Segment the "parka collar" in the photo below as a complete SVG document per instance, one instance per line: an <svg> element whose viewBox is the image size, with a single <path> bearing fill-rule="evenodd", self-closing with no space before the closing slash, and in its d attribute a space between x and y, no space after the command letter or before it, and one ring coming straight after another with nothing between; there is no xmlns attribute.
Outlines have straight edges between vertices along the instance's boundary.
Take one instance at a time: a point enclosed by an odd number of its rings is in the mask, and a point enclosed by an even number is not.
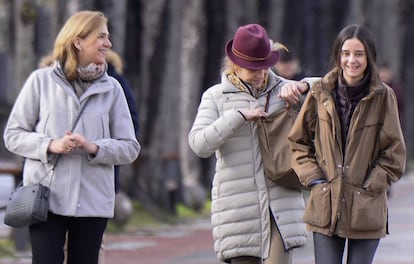
<svg viewBox="0 0 414 264"><path fill-rule="evenodd" d="M269 92L283 80L272 71L270 69L269 74L268 84L267 86L263 92L262 91L261 95L266 94ZM225 86L223 90L223 93L233 93L244 92L242 91L231 83L228 79L225 73L223 73L221 77L221 82L226 85Z"/></svg>
<svg viewBox="0 0 414 264"><path fill-rule="evenodd" d="M80 98L81 101L90 96L94 94L100 93L104 93L109 91L114 88L110 83L108 75L105 71L103 75L93 82L89 88L84 92ZM60 65L58 61L56 61L52 69L51 75L54 80L66 91L72 96L77 97L74 91L71 87L72 85L66 78Z"/></svg>
<svg viewBox="0 0 414 264"><path fill-rule="evenodd" d="M321 90L319 91L327 95L332 93L332 91L336 88L337 84L338 78L342 72L338 69L334 69L326 74L322 79L320 87L316 86L315 88ZM384 87L378 77L375 76L371 76L371 78L369 82L369 92L366 98L370 98L376 94L379 93L383 93L385 88Z"/></svg>

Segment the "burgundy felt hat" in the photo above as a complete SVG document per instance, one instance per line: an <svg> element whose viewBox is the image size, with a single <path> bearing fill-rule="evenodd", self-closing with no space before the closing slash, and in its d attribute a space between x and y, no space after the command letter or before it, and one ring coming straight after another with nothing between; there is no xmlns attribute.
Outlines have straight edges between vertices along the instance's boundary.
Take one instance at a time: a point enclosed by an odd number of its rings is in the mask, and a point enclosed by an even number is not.
<svg viewBox="0 0 414 264"><path fill-rule="evenodd" d="M248 24L238 28L234 36L234 38L227 43L225 49L226 54L232 62L241 67L253 70L258 70L272 67L278 61L279 55L279 51L272 51L271 48L270 40L266 31L263 27L257 24Z"/></svg>

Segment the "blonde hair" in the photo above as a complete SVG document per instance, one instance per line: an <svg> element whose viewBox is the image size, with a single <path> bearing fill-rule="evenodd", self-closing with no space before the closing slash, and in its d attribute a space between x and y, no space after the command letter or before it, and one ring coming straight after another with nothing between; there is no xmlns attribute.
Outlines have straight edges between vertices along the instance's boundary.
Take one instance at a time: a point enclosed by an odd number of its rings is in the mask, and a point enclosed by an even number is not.
<svg viewBox="0 0 414 264"><path fill-rule="evenodd" d="M50 53L46 55L41 58L38 64L39 69L40 68L43 68L47 67L52 66L54 61L53 56L53 55L54 54Z"/></svg>
<svg viewBox="0 0 414 264"><path fill-rule="evenodd" d="M82 39L88 36L102 26L107 24L107 19L103 13L98 11L80 11L71 16L66 22L60 31L56 38L53 51L53 59L59 61L68 80L72 80L76 79L78 75L77 70L78 65L77 56L78 51L74 44L75 40L78 38Z"/></svg>
<svg viewBox="0 0 414 264"><path fill-rule="evenodd" d="M240 68L241 67L235 64L235 63L230 60L228 56L225 56L222 61L221 70L221 74L225 73L232 73L236 72L238 68Z"/></svg>
<svg viewBox="0 0 414 264"><path fill-rule="evenodd" d="M113 65L117 73L122 74L123 72L123 63L121 58L119 54L112 50L108 50L106 55L106 59L107 63Z"/></svg>

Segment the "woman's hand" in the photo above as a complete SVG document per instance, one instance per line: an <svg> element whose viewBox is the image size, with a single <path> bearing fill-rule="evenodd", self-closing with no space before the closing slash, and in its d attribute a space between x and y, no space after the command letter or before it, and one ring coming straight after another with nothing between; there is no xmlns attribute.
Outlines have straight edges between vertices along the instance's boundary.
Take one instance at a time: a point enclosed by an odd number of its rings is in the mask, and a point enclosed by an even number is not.
<svg viewBox="0 0 414 264"><path fill-rule="evenodd" d="M51 140L51 141L48 147L48 152L58 154L69 154L74 150L77 148L77 144L76 140L72 134L67 132L62 138L58 139Z"/></svg>
<svg viewBox="0 0 414 264"><path fill-rule="evenodd" d="M281 87L280 93L278 95L279 98L286 100L287 104L288 108L291 104L295 104L299 103L300 99L300 95L307 92L309 90L309 86L307 83L303 82L291 81Z"/></svg>
<svg viewBox="0 0 414 264"><path fill-rule="evenodd" d="M71 134L74 138L75 143L76 141L77 147L77 148L81 149L87 153L95 155L98 151L99 147L95 144L88 141L85 137L80 134Z"/></svg>
<svg viewBox="0 0 414 264"><path fill-rule="evenodd" d="M265 117L269 114L259 108L254 108L256 109L243 109L239 110L239 111L245 119L246 121L250 121L260 119L261 117Z"/></svg>
<svg viewBox="0 0 414 264"><path fill-rule="evenodd" d="M77 149L81 149L86 152L90 154L96 155L99 148L96 144L92 143L85 139L82 135L78 134L74 134L68 130L63 138L52 140L50 143L48 149L49 152L57 154L69 154Z"/></svg>

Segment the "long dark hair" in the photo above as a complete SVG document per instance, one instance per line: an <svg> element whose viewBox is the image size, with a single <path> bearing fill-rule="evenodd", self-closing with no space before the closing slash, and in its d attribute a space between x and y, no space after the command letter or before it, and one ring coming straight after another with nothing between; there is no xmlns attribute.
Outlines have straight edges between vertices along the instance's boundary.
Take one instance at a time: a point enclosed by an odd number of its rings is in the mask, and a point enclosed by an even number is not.
<svg viewBox="0 0 414 264"><path fill-rule="evenodd" d="M340 71L340 60L342 47L345 41L349 39L355 38L359 40L364 45L367 58L367 68L364 75L369 74L373 78L377 79L378 75L378 71L376 63L377 55L376 48L373 36L370 31L367 27L363 25L356 24L354 25L350 25L342 29L336 38L332 50L331 57L330 61L333 68Z"/></svg>

